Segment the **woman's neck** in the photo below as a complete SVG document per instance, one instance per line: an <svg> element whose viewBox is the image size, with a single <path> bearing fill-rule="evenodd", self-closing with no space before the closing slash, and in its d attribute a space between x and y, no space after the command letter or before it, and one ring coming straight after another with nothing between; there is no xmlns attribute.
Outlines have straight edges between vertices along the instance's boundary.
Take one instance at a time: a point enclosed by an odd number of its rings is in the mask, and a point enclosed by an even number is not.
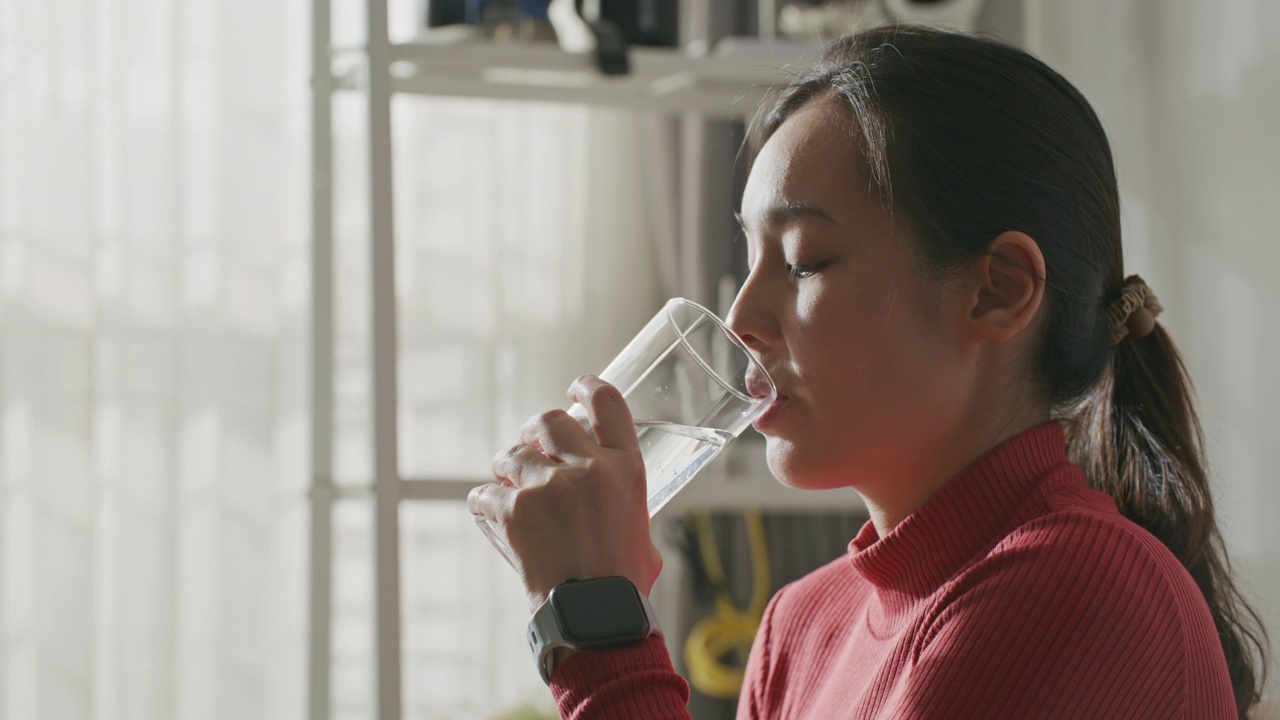
<svg viewBox="0 0 1280 720"><path fill-rule="evenodd" d="M956 428L949 442L942 443L922 457L914 458L893 477L872 487L858 487L878 536L883 537L907 517L924 504L954 477L991 450L1017 435L1047 422L1052 418L1046 404L1019 412L966 423Z"/></svg>

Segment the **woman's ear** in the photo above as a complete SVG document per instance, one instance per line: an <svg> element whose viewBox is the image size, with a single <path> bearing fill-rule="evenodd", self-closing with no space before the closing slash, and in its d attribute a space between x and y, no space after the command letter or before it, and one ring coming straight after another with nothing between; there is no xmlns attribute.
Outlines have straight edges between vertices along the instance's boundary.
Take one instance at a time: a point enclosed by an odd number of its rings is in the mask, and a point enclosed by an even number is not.
<svg viewBox="0 0 1280 720"><path fill-rule="evenodd" d="M976 291L969 319L978 335L1002 343L1010 341L1031 325L1043 300L1046 277L1044 258L1037 243L1027 234L1016 231L1006 231L995 238L979 256L971 262L970 268Z"/></svg>

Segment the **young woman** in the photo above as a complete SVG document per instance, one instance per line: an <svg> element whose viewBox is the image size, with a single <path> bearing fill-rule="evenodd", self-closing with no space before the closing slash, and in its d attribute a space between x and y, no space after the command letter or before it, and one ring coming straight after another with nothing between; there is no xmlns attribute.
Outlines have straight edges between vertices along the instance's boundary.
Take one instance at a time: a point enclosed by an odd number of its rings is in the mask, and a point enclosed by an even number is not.
<svg viewBox="0 0 1280 720"><path fill-rule="evenodd" d="M754 159L741 208L750 270L728 320L775 379L780 397L756 426L767 438L769 467L781 481L799 488L854 487L872 515L844 556L778 592L761 621L739 704L740 718L1236 718L1258 700L1263 662L1262 628L1233 583L1214 515L1187 377L1173 343L1155 319L1162 307L1140 278L1123 274L1118 194L1111 155L1101 124L1084 98L1060 75L1022 51L993 41L923 29L890 27L836 41L815 67L763 108L753 124ZM562 411L543 413L524 427L520 444L494 458L495 482L472 491L470 509L504 526L535 610L566 581L621 576L647 595L662 564L649 536L641 462L628 409L616 389L589 375L573 383L569 397L587 407L596 441ZM636 639L605 649L560 649L547 655L551 687L566 718L686 717L687 686L673 669L661 638ZM601 595L593 600L605 616L628 613Z"/></svg>

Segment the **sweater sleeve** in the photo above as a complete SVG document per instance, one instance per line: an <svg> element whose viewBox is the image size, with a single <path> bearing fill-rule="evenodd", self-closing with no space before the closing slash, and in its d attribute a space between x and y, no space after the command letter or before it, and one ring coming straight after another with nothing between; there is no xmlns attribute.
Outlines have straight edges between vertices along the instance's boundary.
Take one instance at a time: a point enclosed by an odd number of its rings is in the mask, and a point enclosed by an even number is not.
<svg viewBox="0 0 1280 720"><path fill-rule="evenodd" d="M662 637L654 636L634 645L606 650L580 650L565 658L554 671L551 678L551 690L562 718L566 720L641 720L688 719L689 688L684 679L675 672Z"/></svg>
<svg viewBox="0 0 1280 720"><path fill-rule="evenodd" d="M1184 616L1197 599L1186 595L1190 578L1170 577L1178 570L1156 561L1124 527L1094 527L1092 541L1078 543L1090 551L1062 554L1063 543L1015 543L991 556L941 599L913 648L906 682L899 686L898 718L968 717L979 710L985 718L1235 718L1230 683L1210 668L1225 668L1217 638L1198 636ZM1115 572L1096 573L1096 565L1110 565Z"/></svg>

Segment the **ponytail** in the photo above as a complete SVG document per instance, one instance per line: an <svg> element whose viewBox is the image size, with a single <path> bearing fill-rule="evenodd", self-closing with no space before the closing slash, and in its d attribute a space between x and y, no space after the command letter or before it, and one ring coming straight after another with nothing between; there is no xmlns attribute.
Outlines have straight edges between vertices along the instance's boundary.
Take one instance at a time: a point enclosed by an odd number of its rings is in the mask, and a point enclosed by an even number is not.
<svg viewBox="0 0 1280 720"><path fill-rule="evenodd" d="M1114 498L1121 512L1162 541L1189 571L1209 606L1226 657L1240 718L1245 718L1249 708L1259 701L1263 685L1266 633L1258 614L1249 606L1235 583L1215 515L1205 464L1202 430L1192 403L1191 384L1182 360L1169 335L1157 324L1148 337L1128 337L1115 346L1110 364L1095 389L1073 408L1066 420L1069 456L1083 469L1093 485Z"/></svg>

